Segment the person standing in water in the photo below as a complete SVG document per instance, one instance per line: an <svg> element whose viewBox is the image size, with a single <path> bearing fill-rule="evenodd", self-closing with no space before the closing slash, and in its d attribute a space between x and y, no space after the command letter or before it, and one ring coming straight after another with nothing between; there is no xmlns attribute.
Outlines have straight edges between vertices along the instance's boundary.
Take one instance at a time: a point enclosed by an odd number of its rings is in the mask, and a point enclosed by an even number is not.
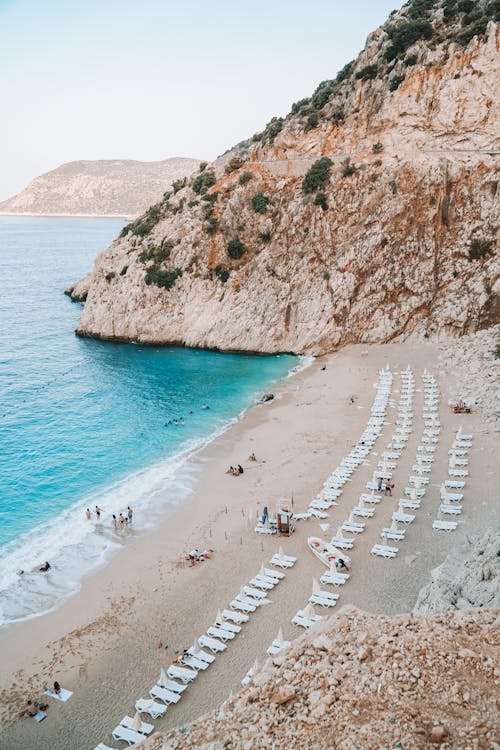
<svg viewBox="0 0 500 750"><path fill-rule="evenodd" d="M112 517L114 528L117 528L117 519L115 514L113 514Z"/></svg>
<svg viewBox="0 0 500 750"><path fill-rule="evenodd" d="M102 510L97 504L95 507L95 510L97 521L100 521L100 517L102 512Z"/></svg>
<svg viewBox="0 0 500 750"><path fill-rule="evenodd" d="M89 508L87 508L85 512L86 518L87 520L91 520L91 512Z"/></svg>
<svg viewBox="0 0 500 750"><path fill-rule="evenodd" d="M127 509L127 514L128 522L131 523L132 523L133 517L133 511L131 507L129 505Z"/></svg>

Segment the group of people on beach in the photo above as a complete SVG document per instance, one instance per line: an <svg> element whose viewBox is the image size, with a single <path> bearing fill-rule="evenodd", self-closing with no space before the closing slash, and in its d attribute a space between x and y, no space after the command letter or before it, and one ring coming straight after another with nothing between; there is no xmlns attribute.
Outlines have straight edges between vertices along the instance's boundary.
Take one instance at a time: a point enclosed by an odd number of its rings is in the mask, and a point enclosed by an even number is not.
<svg viewBox="0 0 500 750"><path fill-rule="evenodd" d="M187 423L184 416L180 417L169 420L165 423L165 427L173 425L174 426L182 425L183 426ZM210 409L209 405L205 404L202 404L201 409L206 410ZM189 415L192 415L194 413L193 410L189 410Z"/></svg>
<svg viewBox="0 0 500 750"><path fill-rule="evenodd" d="M387 495L392 496L392 489L394 489L394 484L387 480L384 481L382 478L379 478L377 488L378 491L384 491L384 494Z"/></svg>
<svg viewBox="0 0 500 750"><path fill-rule="evenodd" d="M227 469L226 474L229 474L233 476L238 476L244 473L244 470L242 466L238 464L238 466L236 467L230 466L228 470Z"/></svg>
<svg viewBox="0 0 500 750"><path fill-rule="evenodd" d="M190 562L190 567L198 563L206 560L211 558L214 550L212 549L207 550L206 548L201 554L197 548L193 548L188 554L187 558Z"/></svg>
<svg viewBox="0 0 500 750"><path fill-rule="evenodd" d="M19 713L19 718L33 718L41 711L45 712L48 708L48 704L40 701L35 701L28 699ZM54 681L53 686L49 689L55 696L59 696L61 693L61 687L58 681Z"/></svg>
<svg viewBox="0 0 500 750"><path fill-rule="evenodd" d="M127 508L126 514L120 513L117 518L116 514L112 514L112 520L114 528L117 528L127 526L132 523L133 519L133 510L129 505ZM96 520L99 521L101 520L101 515L104 511L96 504L95 509ZM92 513L88 507L85 512L86 518L89 522L92 518Z"/></svg>

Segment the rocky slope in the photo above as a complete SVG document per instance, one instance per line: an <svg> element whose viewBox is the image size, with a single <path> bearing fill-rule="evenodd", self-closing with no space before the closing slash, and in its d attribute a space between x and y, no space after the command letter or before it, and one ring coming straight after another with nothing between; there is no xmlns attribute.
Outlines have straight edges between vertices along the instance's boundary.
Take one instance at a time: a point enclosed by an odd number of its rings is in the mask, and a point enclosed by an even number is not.
<svg viewBox="0 0 500 750"><path fill-rule="evenodd" d="M286 650L262 664L250 684L216 710L189 726L154 736L144 750L253 750L257 748L285 749L311 747L317 750L342 750L410 748L416 750L438 745L442 748L497 750L500 730L498 698L500 642L499 596L500 562L500 530L495 530L459 549L434 571L431 584L422 590L413 613L391 617L367 614L349 605L296 640Z"/></svg>
<svg viewBox="0 0 500 750"><path fill-rule="evenodd" d="M0 203L0 213L42 215L58 214L65 215L111 215L135 217L161 198L174 181L190 175L200 164L199 160L184 158L172 158L161 161L147 162L122 160L77 161L64 164L53 170L37 177L22 191L14 197Z"/></svg>
<svg viewBox="0 0 500 750"><path fill-rule="evenodd" d="M153 207L97 258L92 274L74 288L75 299L87 299L78 330L81 335L155 343L174 343L222 349L321 353L351 341L384 342L400 335L471 332L499 320L500 267L496 244L498 196L496 170L500 92L498 4L493 0L466 3L453 0L412 0L369 36L364 50L332 80L323 82L310 99L295 103L286 118L275 118L260 132Z"/></svg>
<svg viewBox="0 0 500 750"><path fill-rule="evenodd" d="M221 708L187 727L156 736L143 746L149 750L237 750L313 748L317 750L345 750L406 748L416 750L437 746L456 750L470 748L491 750L499 736L498 685L500 674L498 663L500 640L498 610L463 611L426 617L413 614L390 618L366 614L351 607L344 607L340 612L292 643L288 650L266 662L246 689L224 703Z"/></svg>
<svg viewBox="0 0 500 750"><path fill-rule="evenodd" d="M416 613L431 614L457 609L481 608L483 607L500 609L500 529L488 531L481 539L472 540L468 550L456 549L432 574L432 582L420 592L415 609Z"/></svg>
<svg viewBox="0 0 500 750"><path fill-rule="evenodd" d="M481 414L483 422L494 431L500 432L500 324L489 329L465 336L457 340L440 343L439 368L451 386L453 404L462 399L469 399L475 402L474 410L478 410Z"/></svg>

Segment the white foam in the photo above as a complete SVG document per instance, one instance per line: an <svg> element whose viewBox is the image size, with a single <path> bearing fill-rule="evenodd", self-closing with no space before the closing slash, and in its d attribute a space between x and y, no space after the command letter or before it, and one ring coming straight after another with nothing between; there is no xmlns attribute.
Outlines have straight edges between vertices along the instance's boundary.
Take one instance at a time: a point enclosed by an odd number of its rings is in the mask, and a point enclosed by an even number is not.
<svg viewBox="0 0 500 750"><path fill-rule="evenodd" d="M39 616L53 610L80 589L83 578L105 564L113 554L133 536L154 527L160 518L185 500L193 490L201 464L192 460L201 449L222 434L247 413L245 408L237 417L228 420L207 437L189 440L180 451L147 468L131 474L103 490L92 494L76 502L52 520L36 527L5 546L0 555L0 627ZM112 522L112 514L126 513L128 504L134 508L134 520L132 526L115 529ZM102 522L88 521L85 516L85 508L93 509L96 504L103 509ZM292 369L286 377L292 377L313 363L315 357L300 357L300 364ZM38 569L47 559L52 567L48 573L40 573ZM25 570L24 575L18 577L17 570Z"/></svg>
<svg viewBox="0 0 500 750"><path fill-rule="evenodd" d="M54 609L66 599L79 590L83 578L104 564L116 550L123 546L131 536L152 528L160 518L184 500L192 491L196 482L198 464L191 460L203 447L227 430L238 419L232 419L206 438L189 440L181 451L148 468L134 473L106 488L75 503L50 521L24 534L3 548L0 560L0 626L36 617ZM134 507L134 521L132 526L115 529L112 520L112 514L126 513L127 505ZM85 508L92 508L97 504L103 509L102 522L88 521L85 516ZM40 573L37 568L48 559L52 567L48 573ZM17 570L25 570L24 576L17 575Z"/></svg>

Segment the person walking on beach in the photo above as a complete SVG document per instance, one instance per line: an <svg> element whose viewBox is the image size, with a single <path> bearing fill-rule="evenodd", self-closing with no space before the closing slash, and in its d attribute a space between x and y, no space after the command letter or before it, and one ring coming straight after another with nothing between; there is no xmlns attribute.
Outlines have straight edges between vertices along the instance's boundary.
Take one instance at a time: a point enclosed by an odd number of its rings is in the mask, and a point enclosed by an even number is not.
<svg viewBox="0 0 500 750"><path fill-rule="evenodd" d="M102 509L97 505L96 504L95 509L96 517L99 522L102 511Z"/></svg>
<svg viewBox="0 0 500 750"><path fill-rule="evenodd" d="M132 523L133 517L133 511L130 506L128 506L127 511L127 513L128 523Z"/></svg>
<svg viewBox="0 0 500 750"><path fill-rule="evenodd" d="M91 520L91 512L89 508L87 508L85 512L86 518L87 520Z"/></svg>

